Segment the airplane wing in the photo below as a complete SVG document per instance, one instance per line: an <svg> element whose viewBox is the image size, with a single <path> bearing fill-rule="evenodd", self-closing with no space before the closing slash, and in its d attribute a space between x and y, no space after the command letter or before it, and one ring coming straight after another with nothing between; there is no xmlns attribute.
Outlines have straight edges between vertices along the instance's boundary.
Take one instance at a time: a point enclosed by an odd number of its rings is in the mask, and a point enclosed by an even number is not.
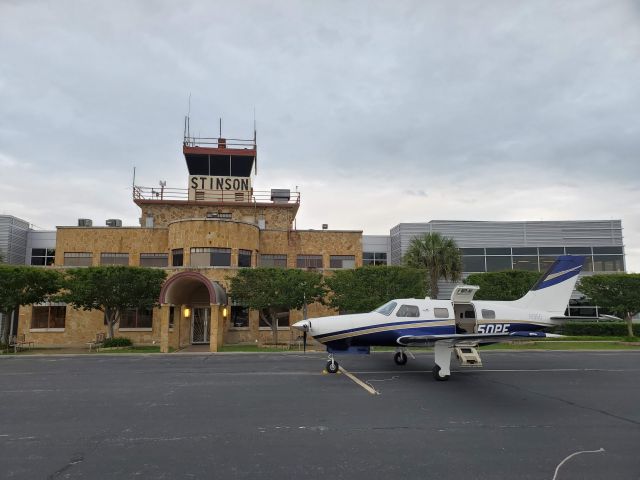
<svg viewBox="0 0 640 480"><path fill-rule="evenodd" d="M475 334L426 335L410 335L399 337L396 342L402 346L432 346L437 342L447 343L453 346L457 344L471 341L475 343L496 343L528 338L556 338L561 337L561 335L545 333L546 332L520 331L521 332L501 333Z"/></svg>

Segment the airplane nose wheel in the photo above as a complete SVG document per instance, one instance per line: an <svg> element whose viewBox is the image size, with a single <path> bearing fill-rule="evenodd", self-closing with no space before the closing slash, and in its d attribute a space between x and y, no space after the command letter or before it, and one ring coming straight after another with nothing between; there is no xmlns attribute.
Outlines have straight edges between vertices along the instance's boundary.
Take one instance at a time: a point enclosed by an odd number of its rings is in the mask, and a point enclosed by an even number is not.
<svg viewBox="0 0 640 480"><path fill-rule="evenodd" d="M402 366L406 364L408 360L406 353L402 351L399 351L395 353L394 357L394 361L397 365Z"/></svg>
<svg viewBox="0 0 640 480"><path fill-rule="evenodd" d="M335 360L332 355L330 355L326 367L327 372L330 373L334 374L338 372L339 370L339 365Z"/></svg>

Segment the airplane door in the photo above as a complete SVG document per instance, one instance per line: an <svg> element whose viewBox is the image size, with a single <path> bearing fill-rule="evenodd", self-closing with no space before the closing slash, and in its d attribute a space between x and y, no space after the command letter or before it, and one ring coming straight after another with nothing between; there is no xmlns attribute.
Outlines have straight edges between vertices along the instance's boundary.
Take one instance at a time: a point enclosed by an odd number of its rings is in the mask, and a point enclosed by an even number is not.
<svg viewBox="0 0 640 480"><path fill-rule="evenodd" d="M475 294L480 288L479 286L471 285L457 285L453 290L451 296L451 300L454 304L457 303L470 303L472 300Z"/></svg>

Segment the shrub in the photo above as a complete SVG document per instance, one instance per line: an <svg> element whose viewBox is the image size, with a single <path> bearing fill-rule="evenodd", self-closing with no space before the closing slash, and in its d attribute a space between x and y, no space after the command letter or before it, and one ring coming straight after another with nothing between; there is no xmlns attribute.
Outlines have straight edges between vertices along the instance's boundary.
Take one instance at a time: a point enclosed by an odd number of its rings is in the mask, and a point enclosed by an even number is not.
<svg viewBox="0 0 640 480"><path fill-rule="evenodd" d="M558 328L557 332L564 335L577 336L627 336L627 326L626 322L568 322L563 324ZM640 325L634 324L634 334L639 337L640 334Z"/></svg>
<svg viewBox="0 0 640 480"><path fill-rule="evenodd" d="M128 338L124 337L113 337L115 338L105 340L102 346L103 348L118 347L127 347L133 345L132 341Z"/></svg>

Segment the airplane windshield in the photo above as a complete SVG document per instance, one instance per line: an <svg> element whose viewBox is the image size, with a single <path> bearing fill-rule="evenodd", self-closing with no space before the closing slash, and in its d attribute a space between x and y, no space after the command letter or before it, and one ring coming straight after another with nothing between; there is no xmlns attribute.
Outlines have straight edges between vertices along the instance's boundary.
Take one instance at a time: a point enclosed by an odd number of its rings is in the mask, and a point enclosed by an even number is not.
<svg viewBox="0 0 640 480"><path fill-rule="evenodd" d="M388 316L391 314L397 305L397 303L393 301L391 301L387 303L380 307L375 310L374 311L382 314Z"/></svg>

